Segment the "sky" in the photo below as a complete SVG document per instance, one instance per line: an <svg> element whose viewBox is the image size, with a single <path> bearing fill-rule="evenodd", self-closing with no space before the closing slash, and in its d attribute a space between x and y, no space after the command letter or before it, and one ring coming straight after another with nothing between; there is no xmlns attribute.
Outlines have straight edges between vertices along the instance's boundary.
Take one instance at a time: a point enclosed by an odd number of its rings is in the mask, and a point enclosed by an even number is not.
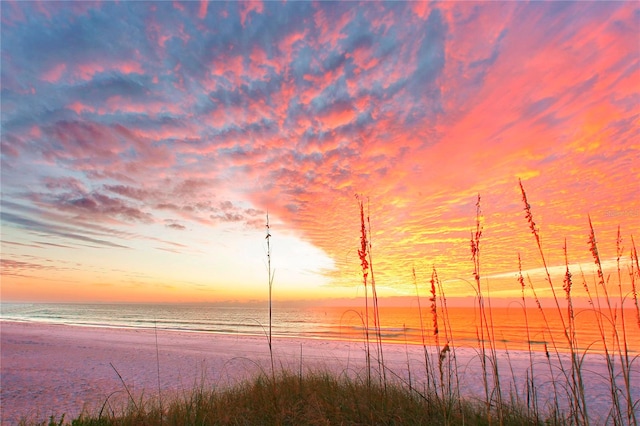
<svg viewBox="0 0 640 426"><path fill-rule="evenodd" d="M565 269L564 245L578 294L583 280L593 284L594 259L588 245L591 219L607 279L617 284L617 230L621 230L621 277L627 293L632 236L640 246L640 5L636 2L178 2L106 2L1 1L1 295L3 301L222 302L266 300L268 293L266 222L268 212L274 299L282 301L354 298L364 295L359 255L360 237L359 195L369 216L372 264L380 297L426 294L434 266L449 298L475 296L470 240L478 219L482 228L479 259L482 284L496 299L519 296L518 263L543 297L550 295L541 257L525 215L519 180L525 189L547 263L559 289Z"/></svg>

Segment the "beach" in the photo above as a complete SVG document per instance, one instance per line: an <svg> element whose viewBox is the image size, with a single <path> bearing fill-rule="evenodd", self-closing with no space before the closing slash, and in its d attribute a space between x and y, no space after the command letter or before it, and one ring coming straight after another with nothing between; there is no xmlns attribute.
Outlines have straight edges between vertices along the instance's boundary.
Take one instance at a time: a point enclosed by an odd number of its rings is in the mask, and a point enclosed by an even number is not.
<svg viewBox="0 0 640 426"><path fill-rule="evenodd" d="M16 424L23 416L30 419L43 419L49 416L66 414L67 419L77 416L83 409L90 413L97 413L108 398L111 405L121 403L126 395L123 382L135 396L156 397L158 393L158 377L163 398L193 390L195 386L226 387L267 370L271 364L266 337L152 330L70 326L53 324L1 321L1 388L2 425ZM340 371L362 364L362 345L358 343L302 339L274 340L274 352L279 365L298 371L302 354L304 369L319 368Z"/></svg>
<svg viewBox="0 0 640 426"><path fill-rule="evenodd" d="M0 321L2 389L0 395L2 425L14 425L21 419L42 420L64 414L69 421L83 411L92 414L118 407L127 402L127 390L137 399L158 398L168 399L190 393L195 387L225 388L257 374L270 372L270 355L266 337L143 329L74 326L28 322ZM284 368L294 372L325 371L363 377L365 362L363 342L313 339L274 338L273 345L276 369ZM419 385L425 381L424 348L418 345L385 344L384 349L384 363L391 379ZM610 407L606 365L602 356L588 354L583 358L589 415L597 422L605 419ZM471 348L458 348L455 354L461 393L470 398L482 398L483 389L478 350ZM530 361L528 352L502 352L498 354L502 389L521 386ZM556 367L550 368L544 353L535 353L536 374L539 378L541 401L545 403L544 394L551 391L549 383L545 384L545 374L558 374ZM632 375L632 392L636 400L640 395L640 375L637 365Z"/></svg>

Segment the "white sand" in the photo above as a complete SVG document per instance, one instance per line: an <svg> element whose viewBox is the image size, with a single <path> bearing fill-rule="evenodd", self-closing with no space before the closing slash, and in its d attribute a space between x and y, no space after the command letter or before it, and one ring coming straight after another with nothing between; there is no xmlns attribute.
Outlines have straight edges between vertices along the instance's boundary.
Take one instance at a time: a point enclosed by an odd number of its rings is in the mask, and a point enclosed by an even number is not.
<svg viewBox="0 0 640 426"><path fill-rule="evenodd" d="M34 323L0 322L1 346L1 369L0 418L3 425L16 424L21 418L44 419L53 414L58 416L65 413L68 420L76 416L83 410L96 414L107 400L109 407L126 402L127 394L112 364L135 397L156 397L158 393L158 376L163 397L190 392L195 386L224 387L269 369L269 353L266 337L159 331L151 330L97 328ZM303 370L325 370L363 376L364 356L363 343L302 339L273 339L277 368L281 365L297 373L302 366ZM601 355L587 355L583 368L587 390L589 414L596 422L604 420L611 406L606 366ZM424 353L422 347L389 344L384 347L385 364L389 370L388 376L408 380L407 358L411 365L411 379L414 384L425 383ZM463 348L457 351L461 392L467 396L483 398L484 390L479 358L475 349ZM511 368L504 353L500 354L500 375L503 391L514 387L510 369L515 373L515 385L521 392L526 371L529 367L529 354L522 352L510 352ZM548 363L543 353L535 358L536 381L540 384L540 400L544 406L551 388ZM640 366L635 364L631 382L634 400L640 399ZM558 369L552 369L554 375L561 374Z"/></svg>

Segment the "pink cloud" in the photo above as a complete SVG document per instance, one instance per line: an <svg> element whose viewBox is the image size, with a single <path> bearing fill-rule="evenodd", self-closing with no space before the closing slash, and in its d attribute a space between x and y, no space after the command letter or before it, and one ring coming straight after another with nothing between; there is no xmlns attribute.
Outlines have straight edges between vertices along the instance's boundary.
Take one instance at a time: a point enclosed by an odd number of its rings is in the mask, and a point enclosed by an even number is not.
<svg viewBox="0 0 640 426"><path fill-rule="evenodd" d="M312 83L309 87L298 91L297 94L302 104L308 105L326 89L336 83L339 78L344 74L344 66L341 66L334 69L318 75L305 75L305 80L306 80Z"/></svg>
<svg viewBox="0 0 640 426"><path fill-rule="evenodd" d="M44 183L48 190L64 190L81 193L88 191L84 183L77 179L72 177L44 177Z"/></svg>
<svg viewBox="0 0 640 426"><path fill-rule="evenodd" d="M102 115L106 114L123 113L146 114L152 117L162 113L170 113L176 115L180 115L184 112L182 103L155 101L138 101L127 99L119 95L115 95L108 98L101 106L97 107L83 103L79 101L75 101L65 107L79 115L86 112L95 113Z"/></svg>
<svg viewBox="0 0 640 426"><path fill-rule="evenodd" d="M282 58L282 62L285 70L292 62L294 53L298 50L300 46L304 45L305 40L308 35L308 29L303 31L293 31L290 33L285 35L282 40L278 46L278 49Z"/></svg>
<svg viewBox="0 0 640 426"><path fill-rule="evenodd" d="M11 157L18 158L21 154L25 144L25 141L18 137L9 135L9 136L3 135L0 144L1 150L3 155L6 155Z"/></svg>
<svg viewBox="0 0 640 426"><path fill-rule="evenodd" d="M346 33L341 30L354 19L355 9L351 9L346 13L340 15L337 20L329 20L322 8L317 7L313 17L316 28L318 32L317 39L317 43L321 46L325 45L327 48L332 49L336 48L340 40L346 38Z"/></svg>
<svg viewBox="0 0 640 426"><path fill-rule="evenodd" d="M100 114L114 113L118 112L125 113L149 114L151 117L161 113L169 113L177 115L180 115L184 112L183 107L180 103L155 101L136 101L124 98L118 95L109 97L104 104L106 105L98 110Z"/></svg>
<svg viewBox="0 0 640 426"><path fill-rule="evenodd" d="M70 213L74 215L76 220L83 220L96 221L109 224L115 224L125 222L136 222L151 223L154 221L152 215L133 205L118 198L113 198L100 193L95 192L88 194L63 194L52 200L52 204L61 211Z"/></svg>
<svg viewBox="0 0 640 426"><path fill-rule="evenodd" d="M430 7L429 2L425 1L415 1L410 3L412 12L421 19L425 20L427 18L431 8Z"/></svg>
<svg viewBox="0 0 640 426"><path fill-rule="evenodd" d="M36 4L36 9L48 19L51 19L52 16L50 11L49 11L45 5L47 2L37 1Z"/></svg>
<svg viewBox="0 0 640 426"><path fill-rule="evenodd" d="M260 141L263 141L268 135L256 134L242 130L253 125L259 127L263 117L270 118L267 108L256 103L247 107L238 106L234 107L220 107L210 113L207 118L206 123L210 128L224 129L220 134L215 135L215 148L212 146L206 150L232 147L239 144L241 145L251 143L256 144Z"/></svg>
<svg viewBox="0 0 640 426"><path fill-rule="evenodd" d="M264 6L262 1L256 1L250 0L248 1L243 1L238 3L240 15L241 23L242 26L245 27L246 18L250 12L254 12L259 14L263 14Z"/></svg>
<svg viewBox="0 0 640 426"><path fill-rule="evenodd" d="M30 137L38 139L39 138L42 136L42 132L39 126L35 125L33 126L32 126L28 133Z"/></svg>
<svg viewBox="0 0 640 426"><path fill-rule="evenodd" d="M134 73L139 74L143 74L144 72L140 63L133 61L125 61L114 65L114 68L124 74L132 74Z"/></svg>
<svg viewBox="0 0 640 426"><path fill-rule="evenodd" d="M199 139L199 134L197 128L193 125L189 123L185 123L184 125L178 126L168 124L149 129L136 129L131 131L131 134L135 135L136 138L152 140L176 139L180 140Z"/></svg>
<svg viewBox="0 0 640 426"><path fill-rule="evenodd" d="M254 46L251 52L247 71L250 77L254 79L265 79L269 74L269 69L279 75L282 73L282 63L275 59L269 58L264 50L258 46Z"/></svg>
<svg viewBox="0 0 640 426"><path fill-rule="evenodd" d="M223 77L230 81L235 87L239 86L242 81L242 77L244 73L243 57L240 55L220 55L214 59L211 65L211 70L212 76Z"/></svg>
<svg viewBox="0 0 640 426"><path fill-rule="evenodd" d="M91 105L87 105L79 101L75 101L65 107L75 112L79 115L83 113L84 112L91 112L95 113L96 109L92 106Z"/></svg>
<svg viewBox="0 0 640 426"><path fill-rule="evenodd" d="M166 168L173 165L175 153L165 145L158 145L154 144L155 139L148 136L158 137L158 131L154 129L155 134L149 135L141 131L128 129L121 125L106 125L93 122L67 122L57 123L46 128L47 134L56 141L56 145L44 148L44 158L52 162L60 162L71 163L77 170L85 172L92 179L101 179L106 176L125 182L138 177L155 168ZM189 129L184 129L176 135L181 138ZM130 157L133 148L134 157Z"/></svg>
<svg viewBox="0 0 640 426"><path fill-rule="evenodd" d="M65 63L61 63L55 65L46 72L39 77L44 81L51 83L56 83L61 79L65 72L67 67Z"/></svg>
<svg viewBox="0 0 640 426"><path fill-rule="evenodd" d="M15 1L8 1L3 4L10 6L10 10L3 11L1 19L3 24L9 26L13 26L19 23L22 23L26 21L26 17L23 10L20 6L19 2Z"/></svg>
<svg viewBox="0 0 640 426"><path fill-rule="evenodd" d="M89 62L91 63L78 64L74 69L74 74L78 77L83 80L88 80L92 79L95 74L100 73L105 71L105 65L95 62Z"/></svg>
<svg viewBox="0 0 640 426"><path fill-rule="evenodd" d="M74 160L80 160L91 158L97 161L107 160L114 161L118 159L117 154L125 148L111 127L100 124L89 122L72 122L67 121L56 123L46 129L48 134L56 139L63 146L62 150L53 148L45 153L45 157ZM99 145L94 144L90 141L100 141Z"/></svg>
<svg viewBox="0 0 640 426"><path fill-rule="evenodd" d="M290 51L297 42L305 40L308 33L305 29L304 31L293 31L285 35L281 44L281 50L286 52Z"/></svg>
<svg viewBox="0 0 640 426"><path fill-rule="evenodd" d="M357 112L351 104L343 103L335 104L319 117L319 119L325 127L333 129L342 126L351 122L357 117Z"/></svg>
<svg viewBox="0 0 640 426"><path fill-rule="evenodd" d="M95 74L101 73L107 71L117 71L123 74L143 74L144 72L140 63L132 60L125 60L121 61L111 61L99 62L95 61L79 64L74 67L73 72L74 76L83 80L91 80Z"/></svg>
<svg viewBox="0 0 640 426"><path fill-rule="evenodd" d="M165 48L167 42L173 38L179 38L183 43L187 43L191 38L189 34L185 31L185 27L183 22L177 20L177 17L173 17L172 24L170 25L158 22L155 14L150 14L146 21L145 31L148 38L156 43L158 47ZM161 52L158 53L164 57L167 52ZM138 52L136 52L137 55L140 56Z"/></svg>
<svg viewBox="0 0 640 426"><path fill-rule="evenodd" d="M201 19L205 19L207 14L208 4L208 0L200 0L198 13L198 17Z"/></svg>
<svg viewBox="0 0 640 426"><path fill-rule="evenodd" d="M172 2L172 6L176 9L182 12L186 11L185 10L185 6L179 1L175 1L175 0Z"/></svg>
<svg viewBox="0 0 640 426"><path fill-rule="evenodd" d="M356 49L351 53L347 55L353 58L354 65L355 65L362 70L368 70L378 65L380 60L373 55L373 51L371 47L361 47ZM360 70L356 71L360 73Z"/></svg>

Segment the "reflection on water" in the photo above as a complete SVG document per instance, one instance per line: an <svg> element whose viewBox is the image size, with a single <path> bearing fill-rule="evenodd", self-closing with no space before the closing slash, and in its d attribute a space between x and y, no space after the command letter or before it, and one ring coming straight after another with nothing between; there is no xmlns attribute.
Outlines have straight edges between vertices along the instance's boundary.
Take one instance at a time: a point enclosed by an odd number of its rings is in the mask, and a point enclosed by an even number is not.
<svg viewBox="0 0 640 426"><path fill-rule="evenodd" d="M457 347L478 347L479 336L495 339L497 349L519 350L528 348L528 341L534 351L545 351L545 344L551 350L554 345L562 352L568 348L563 326L557 309L544 309L544 317L540 310L530 308L525 311L521 307L494 308L487 312L487 321L492 325L489 336L479 330L479 313L473 308L449 307L446 317L440 308L438 312L438 335L433 334L433 317L430 309L423 308L421 317L417 307L382 307L380 311L380 325L382 340L392 343L436 345L436 336L440 345L451 341ZM45 322L72 325L129 328L154 328L158 329L232 334L265 335L268 331L268 307L222 307L202 305L173 304L1 304L1 319L8 320ZM278 308L273 311L273 336L336 339L363 340L366 318L363 308L327 307L308 308ZM576 337L580 350L594 352L604 350L596 313L589 309L576 309ZM640 340L635 309L624 309L627 345L631 354L640 354ZM602 315L608 345L613 341L612 321ZM616 322L620 336L622 333L622 312L618 309ZM370 312L368 320L370 330L374 330L374 314Z"/></svg>

